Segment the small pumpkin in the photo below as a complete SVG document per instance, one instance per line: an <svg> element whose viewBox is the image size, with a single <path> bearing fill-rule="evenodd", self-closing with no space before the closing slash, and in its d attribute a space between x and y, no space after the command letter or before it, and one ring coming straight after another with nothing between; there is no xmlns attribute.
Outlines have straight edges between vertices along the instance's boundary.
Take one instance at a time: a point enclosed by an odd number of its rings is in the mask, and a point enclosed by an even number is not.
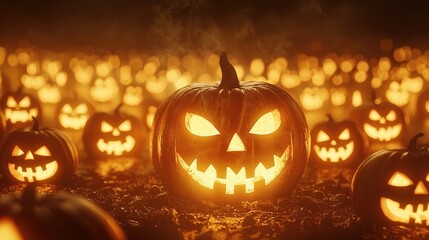
<svg viewBox="0 0 429 240"><path fill-rule="evenodd" d="M37 194L33 186L29 186L24 189L22 194L3 196L0 200L0 234L3 239L24 240L80 239L85 240L103 239L104 240L125 240L126 236L120 227L110 215L98 206L84 198L74 195L66 193L58 193L46 195Z"/></svg>
<svg viewBox="0 0 429 240"><path fill-rule="evenodd" d="M38 100L33 96L27 93L23 92L22 86L17 92L6 92L0 99L0 109L4 114L6 118L7 124L7 129L12 130L20 128L28 127L32 125L32 118L35 117L41 119L42 111Z"/></svg>
<svg viewBox="0 0 429 240"><path fill-rule="evenodd" d="M429 202L429 149L416 147L416 142L424 134L418 134L412 138L407 149L401 149L381 150L374 153L364 160L355 173L352 182L352 189L353 205L356 212L366 220L380 223L389 224L415 225L428 226L429 212L428 208Z"/></svg>
<svg viewBox="0 0 429 240"><path fill-rule="evenodd" d="M328 113L328 121L316 124L311 131L312 146L310 156L310 161L312 165L318 167L341 166L355 167L364 159L364 140L355 123L350 120L338 121L334 121Z"/></svg>
<svg viewBox="0 0 429 240"><path fill-rule="evenodd" d="M57 108L57 113L59 126L64 129L73 130L79 130L83 129L87 121L94 112L94 108L89 102L81 100L77 100L76 97L73 99L67 99L60 102Z"/></svg>
<svg viewBox="0 0 429 240"><path fill-rule="evenodd" d="M260 199L286 195L291 192L301 177L305 168L309 152L309 133L304 115L299 106L290 95L275 85L263 82L247 82L240 84L234 68L227 60L226 53L221 53L220 60L222 79L220 85L204 84L189 85L177 91L160 105L155 115L153 133L151 141L151 153L154 166L164 185L172 193L186 198L207 199L218 201L238 201L248 199Z"/></svg>
<svg viewBox="0 0 429 240"><path fill-rule="evenodd" d="M76 148L74 144L69 137L58 129L50 128L40 128L37 118L33 118L33 126L29 128L24 128L13 131L7 134L3 140L0 149L0 162L1 172L4 178L11 182L57 182L66 180L74 174L78 161L78 156Z"/></svg>
<svg viewBox="0 0 429 240"><path fill-rule="evenodd" d="M135 117L119 112L122 104L117 107L113 113L97 112L92 115L88 120L84 128L82 137L85 149L88 155L97 158L127 156L134 156L138 155L143 142L142 138L144 130L139 120Z"/></svg>

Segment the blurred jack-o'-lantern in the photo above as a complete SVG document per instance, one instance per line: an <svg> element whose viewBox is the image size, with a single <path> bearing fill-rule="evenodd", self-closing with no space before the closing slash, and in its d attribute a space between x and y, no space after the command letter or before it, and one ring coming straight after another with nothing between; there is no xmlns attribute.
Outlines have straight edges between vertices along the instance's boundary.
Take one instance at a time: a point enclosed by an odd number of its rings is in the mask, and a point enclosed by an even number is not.
<svg viewBox="0 0 429 240"><path fill-rule="evenodd" d="M56 104L60 102L61 100L61 95L60 88L52 81L50 81L48 82L38 90L37 94L39 99L41 103Z"/></svg>
<svg viewBox="0 0 429 240"><path fill-rule="evenodd" d="M58 122L61 128L65 129L74 130L79 130L83 129L87 121L94 112L93 106L88 102L80 100L73 99L69 99L61 102L58 106L57 110Z"/></svg>
<svg viewBox="0 0 429 240"><path fill-rule="evenodd" d="M143 94L142 96L143 90L140 86L133 86L129 85L125 90L125 92L123 98L123 103L130 106L139 106L143 99Z"/></svg>
<svg viewBox="0 0 429 240"><path fill-rule="evenodd" d="M143 113L142 116L143 122L147 129L147 130L151 130L153 126L153 122L155 114L158 108L161 103L161 101L156 100L158 99L147 97L149 98L145 98L142 105L143 109Z"/></svg>
<svg viewBox="0 0 429 240"><path fill-rule="evenodd" d="M74 239L91 240L95 239L116 240L125 240L126 238L122 230L112 217L106 212L96 205L85 199L68 193L60 193L45 195L37 194L33 186L29 186L24 189L23 193L14 195L4 196L0 199L0 236L6 240L43 240L66 239Z"/></svg>
<svg viewBox="0 0 429 240"><path fill-rule="evenodd" d="M0 149L0 154L1 158L0 163L2 175L10 182L54 182L63 181L70 177L75 171L78 161L77 149L69 137L57 129L51 128L40 128L37 119L33 117L34 121L33 127L20 129L8 133L3 140Z"/></svg>
<svg viewBox="0 0 429 240"><path fill-rule="evenodd" d="M309 111L321 109L325 103L329 98L329 93L327 89L326 88L314 87L312 88L308 87L303 90L303 91L300 96L300 101L301 105L304 109Z"/></svg>
<svg viewBox="0 0 429 240"><path fill-rule="evenodd" d="M386 99L390 102L400 107L407 105L410 101L410 94L408 90L401 84L395 81L394 81L389 84L389 86L385 93Z"/></svg>
<svg viewBox="0 0 429 240"><path fill-rule="evenodd" d="M3 95L0 99L0 107L6 118L7 124L7 129L11 130L19 128L28 127L32 125L32 117L37 117L35 118L41 119L41 108L39 103L37 99L31 95L23 92L22 87L16 92L8 92Z"/></svg>
<svg viewBox="0 0 429 240"><path fill-rule="evenodd" d="M135 117L124 114L119 111L122 105L119 105L113 113L96 112L90 117L85 125L82 138L86 151L90 156L100 158L118 156L136 156L139 152L139 150L142 146L142 137L145 132L139 120Z"/></svg>
<svg viewBox="0 0 429 240"><path fill-rule="evenodd" d="M350 120L346 120L338 122L334 121L328 113L329 120L326 122L322 122L315 125L311 131L312 147L310 157L310 161L312 165L317 167L340 166L356 167L362 160L364 155L364 140L355 123Z"/></svg>
<svg viewBox="0 0 429 240"><path fill-rule="evenodd" d="M355 109L352 114L352 119L354 119L361 130L368 138L370 144L376 143L387 144L398 143L399 146L402 146L402 142L406 134L407 121L403 112L398 106L388 102L384 102L374 98L373 102L365 104Z"/></svg>
<svg viewBox="0 0 429 240"><path fill-rule="evenodd" d="M116 97L119 92L119 88L117 83L115 79L114 78L109 76L110 77L104 78L106 79L98 78L94 81L94 85L90 87L90 96L94 101L99 102L108 102L112 100Z"/></svg>
<svg viewBox="0 0 429 240"><path fill-rule="evenodd" d="M428 226L429 212L428 206L429 204L429 152L428 148L420 148L416 147L416 141L424 134L418 134L410 141L408 149L381 150L368 157L358 168L353 178L352 185L352 193L354 210L366 220L376 222L392 224L420 225Z"/></svg>
<svg viewBox="0 0 429 240"><path fill-rule="evenodd" d="M262 82L247 82L240 84L234 68L227 60L226 53L222 53L220 59L222 78L220 85L202 84L191 85L178 90L159 107L155 116L151 153L154 166L165 187L174 194L190 198L203 198L219 201L237 201L245 199L255 199L268 198L287 194L293 189L302 175L307 161L309 142L309 134L304 114L292 97L277 86Z"/></svg>

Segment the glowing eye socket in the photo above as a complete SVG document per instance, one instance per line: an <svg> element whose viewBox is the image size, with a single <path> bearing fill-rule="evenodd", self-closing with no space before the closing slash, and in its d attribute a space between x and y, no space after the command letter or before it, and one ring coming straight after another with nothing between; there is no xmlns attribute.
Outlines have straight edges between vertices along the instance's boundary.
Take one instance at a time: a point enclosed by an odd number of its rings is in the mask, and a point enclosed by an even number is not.
<svg viewBox="0 0 429 240"><path fill-rule="evenodd" d="M130 120L127 120L125 121L119 125L118 129L121 131L131 131L131 124Z"/></svg>
<svg viewBox="0 0 429 240"><path fill-rule="evenodd" d="M188 131L195 135L200 136L212 136L220 134L218 130L214 127L212 123L206 119L196 114L188 113L186 113L185 120L185 125Z"/></svg>
<svg viewBox="0 0 429 240"><path fill-rule="evenodd" d="M253 126L249 132L249 133L259 135L265 135L270 134L276 131L280 126L281 122L281 118L280 113L278 109L269 112L260 117Z"/></svg>
<svg viewBox="0 0 429 240"><path fill-rule="evenodd" d="M426 177L426 181L428 181L429 183L429 172L428 175Z"/></svg>
<svg viewBox="0 0 429 240"><path fill-rule="evenodd" d="M380 119L381 117L379 113L375 110L371 110L369 115L369 119L375 121L381 120Z"/></svg>
<svg viewBox="0 0 429 240"><path fill-rule="evenodd" d="M75 108L76 113L80 114L84 114L88 112L88 110L87 105L82 103L83 104L79 104L76 108L76 110Z"/></svg>
<svg viewBox="0 0 429 240"><path fill-rule="evenodd" d="M17 105L17 103L13 97L8 97L7 102L7 106L11 108L15 108Z"/></svg>
<svg viewBox="0 0 429 240"><path fill-rule="evenodd" d="M20 101L19 106L25 108L31 107L30 106L30 101L29 97L25 97Z"/></svg>
<svg viewBox="0 0 429 240"><path fill-rule="evenodd" d="M34 154L41 156L51 156L51 154L49 150L48 150L46 146L43 146L41 147L34 152Z"/></svg>
<svg viewBox="0 0 429 240"><path fill-rule="evenodd" d="M12 152L12 156L20 156L24 154L23 150L22 150L17 146L15 146Z"/></svg>
<svg viewBox="0 0 429 240"><path fill-rule="evenodd" d="M346 130L343 130L339 136L339 139L342 140L346 140L350 139L350 133L349 129L344 129Z"/></svg>
<svg viewBox="0 0 429 240"><path fill-rule="evenodd" d="M386 117L386 118L388 121L392 121L396 120L397 116L395 112L396 111L391 110L393 111L390 111Z"/></svg>
<svg viewBox="0 0 429 240"><path fill-rule="evenodd" d="M397 187L406 187L412 185L413 183L406 175L398 171L394 173L390 179L389 178L388 185L389 185Z"/></svg>
<svg viewBox="0 0 429 240"><path fill-rule="evenodd" d="M113 127L111 125L104 121L102 121L101 126L101 132L111 132L113 131Z"/></svg>
<svg viewBox="0 0 429 240"><path fill-rule="evenodd" d="M320 131L317 136L316 142L317 141L318 142L322 142L329 141L330 139L329 135L327 135L324 131Z"/></svg>
<svg viewBox="0 0 429 240"><path fill-rule="evenodd" d="M74 110L72 108L69 104L65 104L62 109L62 112L65 113L70 113Z"/></svg>

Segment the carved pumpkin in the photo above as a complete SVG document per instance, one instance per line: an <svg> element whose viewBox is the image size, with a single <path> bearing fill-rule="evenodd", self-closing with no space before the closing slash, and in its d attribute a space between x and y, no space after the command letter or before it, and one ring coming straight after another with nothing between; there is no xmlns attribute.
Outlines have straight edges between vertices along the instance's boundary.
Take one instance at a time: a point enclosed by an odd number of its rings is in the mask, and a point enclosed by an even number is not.
<svg viewBox="0 0 429 240"><path fill-rule="evenodd" d="M56 129L52 128L39 128L38 119L34 118L34 123L33 127L20 129L13 131L6 135L0 147L0 158L1 173L6 180L13 182L54 182L63 181L70 177L75 171L78 161L78 154L75 146L68 136Z"/></svg>
<svg viewBox="0 0 429 240"><path fill-rule="evenodd" d="M346 120L338 122L334 121L330 115L328 115L329 120L326 122L322 122L315 125L311 131L312 147L310 156L310 160L313 166L321 166L325 167L332 166L344 166L355 167L362 161L364 153L364 140L355 123L350 120Z"/></svg>
<svg viewBox="0 0 429 240"><path fill-rule="evenodd" d="M61 94L60 89L53 81L49 81L42 87L38 90L37 94L40 101L42 103L52 104L56 104L60 102L61 100Z"/></svg>
<svg viewBox="0 0 429 240"><path fill-rule="evenodd" d="M65 129L74 130L79 130L83 129L87 121L94 112L94 108L90 103L85 101L72 99L68 99L61 102L58 106L57 110L58 122L61 128Z"/></svg>
<svg viewBox="0 0 429 240"><path fill-rule="evenodd" d="M308 87L302 91L302 92L300 96L300 101L301 105L305 110L310 111L321 109L325 103L329 98L329 92L326 88L312 87L314 88Z"/></svg>
<svg viewBox="0 0 429 240"><path fill-rule="evenodd" d="M32 117L37 117L35 118L41 119L41 108L39 103L37 99L33 96L22 91L22 87L16 92L8 92L3 95L0 99L0 107L6 118L7 124L7 128L10 130L21 128L28 127L32 125Z"/></svg>
<svg viewBox="0 0 429 240"><path fill-rule="evenodd" d="M87 122L84 128L82 139L87 153L91 156L99 158L118 156L135 156L140 153L138 152L142 145L142 138L144 130L139 120L135 117L124 114L119 111L121 105L119 105L113 113L97 112L92 115Z"/></svg>
<svg viewBox="0 0 429 240"><path fill-rule="evenodd" d="M0 235L2 239L15 240L40 240L69 239L76 239L89 240L94 239L117 240L125 240L126 238L122 230L112 217L102 209L93 203L81 197L66 193L59 193L47 195L36 194L34 186L27 186L22 194L5 196L0 199Z"/></svg>
<svg viewBox="0 0 429 240"><path fill-rule="evenodd" d="M139 106L143 99L143 94L142 96L143 91L142 87L129 85L129 86L126 87L123 99L124 104L131 106Z"/></svg>
<svg viewBox="0 0 429 240"><path fill-rule="evenodd" d="M156 112L158 108L161 103L162 102L157 100L154 98L150 98L150 97L145 99L142 105L143 109L142 119L144 124L149 131L152 130L154 117Z"/></svg>
<svg viewBox="0 0 429 240"><path fill-rule="evenodd" d="M428 148L420 148L416 147L416 141L424 134L418 134L411 140L407 149L381 150L369 156L358 168L353 178L352 185L353 203L355 211L366 220L383 223L392 223L410 225L429 225L429 212L428 208L429 202L429 152Z"/></svg>
<svg viewBox="0 0 429 240"><path fill-rule="evenodd" d="M309 133L303 112L290 95L276 86L261 82L247 82L240 84L234 68L228 61L225 53L222 53L220 59L222 78L220 85L202 84L190 85L177 91L162 104L155 115L151 154L154 166L165 187L173 193L184 197L195 198L205 198L217 201L231 201L267 198L287 194L293 189L302 175L307 161L309 142Z"/></svg>
<svg viewBox="0 0 429 240"><path fill-rule="evenodd" d="M404 136L405 138L407 122L403 111L397 106L388 102L382 102L376 99L372 103L368 103L356 108L352 115L358 126L368 139L369 142L372 148L378 150L384 146L391 144L392 147L402 146Z"/></svg>
<svg viewBox="0 0 429 240"><path fill-rule="evenodd" d="M117 96L119 92L119 88L117 83L115 79L114 78L109 76L110 77L104 78L106 79L98 78L94 81L94 85L90 87L90 96L94 101L102 103L111 101Z"/></svg>

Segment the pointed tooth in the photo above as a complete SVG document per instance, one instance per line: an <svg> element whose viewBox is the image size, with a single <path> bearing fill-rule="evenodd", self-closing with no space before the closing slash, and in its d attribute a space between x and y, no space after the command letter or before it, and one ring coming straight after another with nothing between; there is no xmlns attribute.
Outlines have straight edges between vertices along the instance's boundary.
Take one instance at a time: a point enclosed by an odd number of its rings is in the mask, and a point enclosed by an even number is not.
<svg viewBox="0 0 429 240"><path fill-rule="evenodd" d="M35 168L35 172L38 173L44 172L43 171L43 170L42 166L39 166Z"/></svg>
<svg viewBox="0 0 429 240"><path fill-rule="evenodd" d="M217 177L216 174L216 170L211 164L202 175L202 179L205 181L201 184L204 186L208 188L213 189L214 187L215 182Z"/></svg>
<svg viewBox="0 0 429 240"><path fill-rule="evenodd" d="M189 169L191 169L195 171L196 169L197 171L197 159L194 159L194 160L189 167Z"/></svg>
<svg viewBox="0 0 429 240"><path fill-rule="evenodd" d="M226 188L225 193L228 194L234 194L235 187L234 180L236 176L236 175L232 169L228 167L226 169Z"/></svg>
<svg viewBox="0 0 429 240"><path fill-rule="evenodd" d="M265 174L266 170L265 166L261 163L259 163L255 169L255 179L259 178L263 178L264 174Z"/></svg>
<svg viewBox="0 0 429 240"><path fill-rule="evenodd" d="M23 170L21 166L19 166L18 165L17 170L19 173L23 173Z"/></svg>

